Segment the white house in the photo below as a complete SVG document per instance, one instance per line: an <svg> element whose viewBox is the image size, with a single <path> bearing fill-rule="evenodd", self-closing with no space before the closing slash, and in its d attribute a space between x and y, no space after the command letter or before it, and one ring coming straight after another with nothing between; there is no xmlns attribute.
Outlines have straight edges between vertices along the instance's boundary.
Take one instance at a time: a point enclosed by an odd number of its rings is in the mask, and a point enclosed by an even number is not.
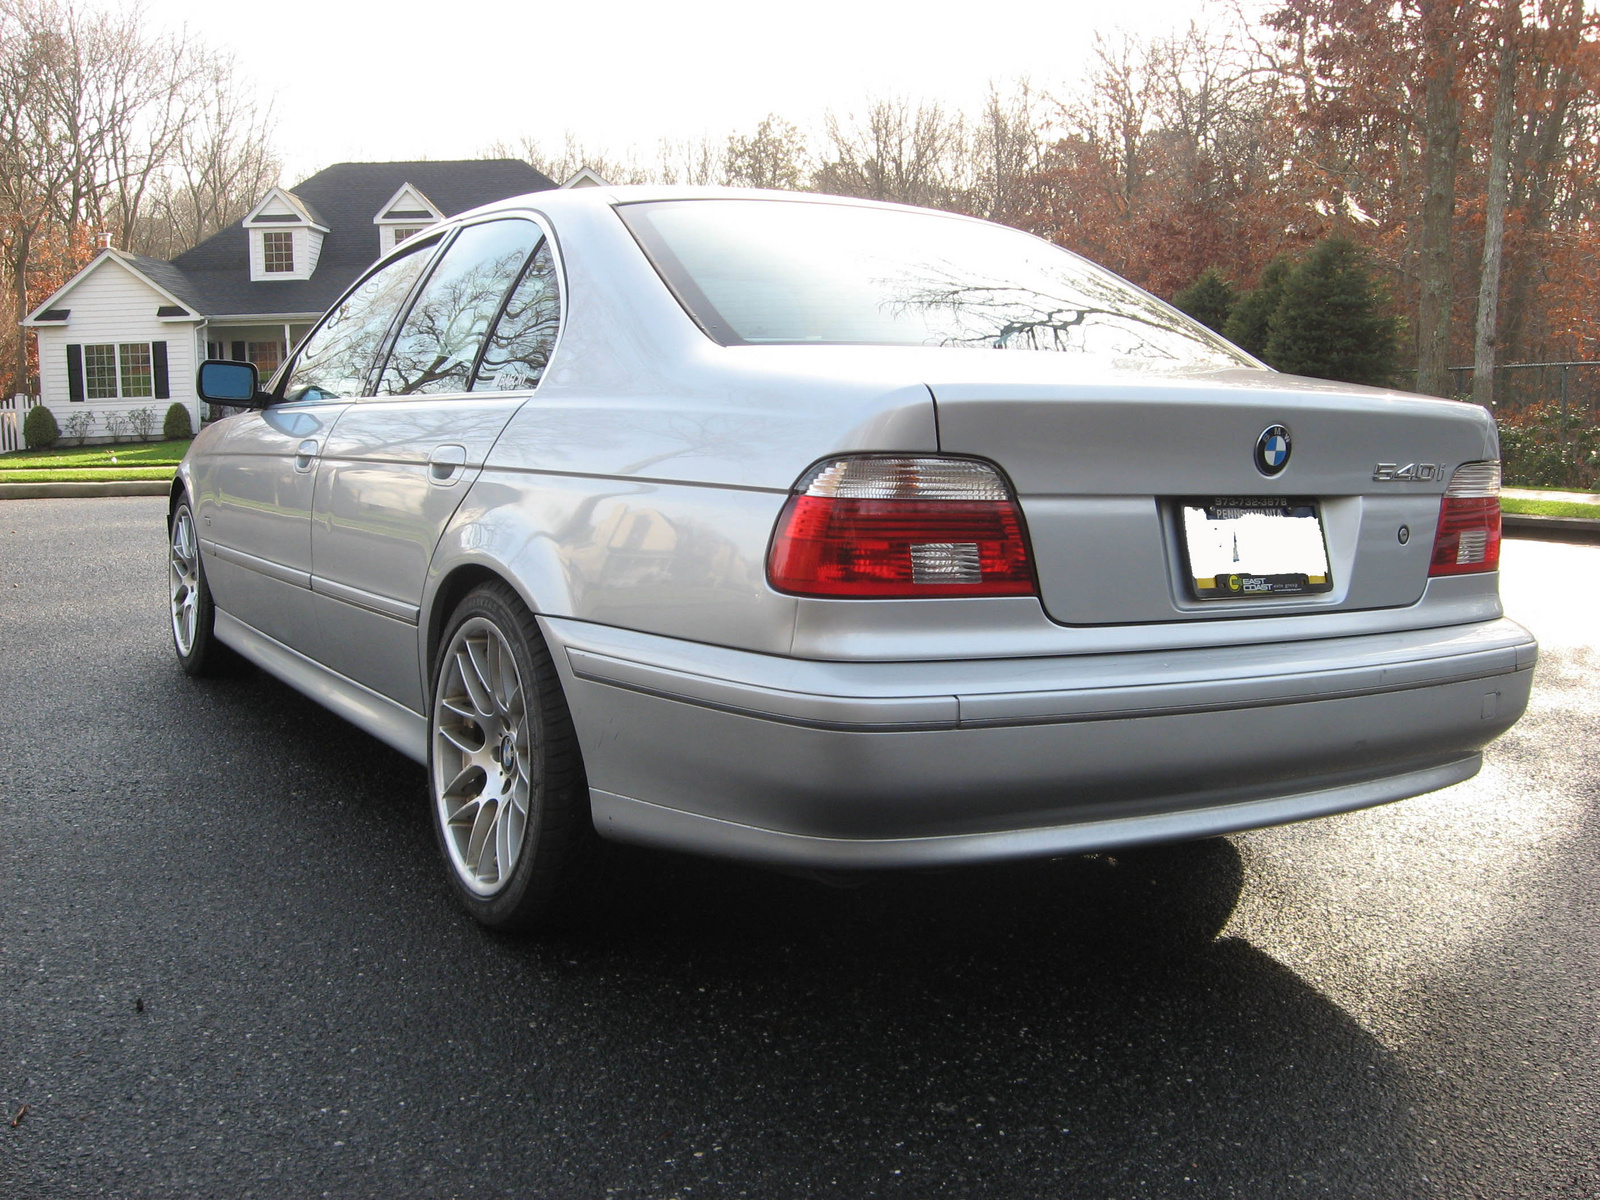
<svg viewBox="0 0 1600 1200"><path fill-rule="evenodd" d="M143 408L153 409L157 429L173 400L188 405L196 429L201 415L194 385L197 366L206 357L252 361L267 379L321 314L378 255L439 220L492 201L556 186L526 162L502 160L337 164L288 189L272 187L245 217L170 262L105 248L25 320L38 342L41 397L64 430L73 414L93 414L90 439L109 435L108 419Z"/></svg>

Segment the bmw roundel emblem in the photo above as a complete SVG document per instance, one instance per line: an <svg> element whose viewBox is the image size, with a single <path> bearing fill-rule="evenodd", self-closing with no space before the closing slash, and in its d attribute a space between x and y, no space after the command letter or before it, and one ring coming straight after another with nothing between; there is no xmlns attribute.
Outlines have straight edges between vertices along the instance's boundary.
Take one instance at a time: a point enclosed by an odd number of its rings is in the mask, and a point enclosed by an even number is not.
<svg viewBox="0 0 1600 1200"><path fill-rule="evenodd" d="M1259 471L1266 476L1274 476L1282 472L1288 462L1291 451L1291 439L1288 429L1282 425L1272 425L1260 434L1255 447L1255 462Z"/></svg>

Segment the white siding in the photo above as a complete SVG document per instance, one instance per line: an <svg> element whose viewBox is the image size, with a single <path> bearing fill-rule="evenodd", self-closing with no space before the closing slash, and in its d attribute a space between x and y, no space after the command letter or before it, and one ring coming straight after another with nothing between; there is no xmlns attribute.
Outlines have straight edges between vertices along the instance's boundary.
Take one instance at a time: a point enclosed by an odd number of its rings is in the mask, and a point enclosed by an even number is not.
<svg viewBox="0 0 1600 1200"><path fill-rule="evenodd" d="M381 224L379 228L380 236L380 257L394 248L394 229L399 228L406 228L424 230L435 222L428 220L419 220Z"/></svg>
<svg viewBox="0 0 1600 1200"><path fill-rule="evenodd" d="M255 215L294 216L297 220L302 219L302 214L297 211L274 191L269 196L266 202Z"/></svg>
<svg viewBox="0 0 1600 1200"><path fill-rule="evenodd" d="M72 314L66 323L35 328L39 353L41 398L61 424L75 410L122 411L148 406L156 410L158 426L169 404L176 400L189 406L195 428L199 423L198 399L193 389L196 368L194 322L163 322L155 316L158 307L172 302L113 259L107 259L56 302ZM171 399L142 398L107 401L70 402L66 349L67 344L93 344L166 341Z"/></svg>

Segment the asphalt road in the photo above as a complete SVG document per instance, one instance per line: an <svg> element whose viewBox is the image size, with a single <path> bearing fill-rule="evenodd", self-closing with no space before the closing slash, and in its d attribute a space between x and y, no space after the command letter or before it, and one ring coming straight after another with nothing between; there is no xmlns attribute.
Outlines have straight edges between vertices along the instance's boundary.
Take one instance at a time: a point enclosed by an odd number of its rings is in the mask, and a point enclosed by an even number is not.
<svg viewBox="0 0 1600 1200"><path fill-rule="evenodd" d="M0 1098L0 1160L0 1198L29 1200L74 1196L1007 1197L1600 1196L1600 821L1600 690L1595 681L1600 548L1511 542L1505 552L1507 608L1540 635L1545 647L1530 713L1468 784L1379 810L1142 856L899 878L847 891L789 877L635 852L619 860L591 923L556 940L518 941L482 933L456 907L435 857L421 770L261 673L196 684L172 663L164 620L162 500L7 501L0 513Z"/></svg>

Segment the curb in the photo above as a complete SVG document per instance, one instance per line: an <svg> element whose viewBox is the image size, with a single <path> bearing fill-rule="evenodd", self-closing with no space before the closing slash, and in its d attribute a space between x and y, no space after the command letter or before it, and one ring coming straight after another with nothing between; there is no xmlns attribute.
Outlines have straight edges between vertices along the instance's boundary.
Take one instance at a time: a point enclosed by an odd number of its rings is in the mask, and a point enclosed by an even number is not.
<svg viewBox="0 0 1600 1200"><path fill-rule="evenodd" d="M1505 513L1501 516L1504 535L1531 539L1593 543L1600 543L1600 519Z"/></svg>
<svg viewBox="0 0 1600 1200"><path fill-rule="evenodd" d="M121 481L90 481L15 483L0 482L0 499L32 499L88 497L165 496L170 494L172 480L125 480Z"/></svg>

